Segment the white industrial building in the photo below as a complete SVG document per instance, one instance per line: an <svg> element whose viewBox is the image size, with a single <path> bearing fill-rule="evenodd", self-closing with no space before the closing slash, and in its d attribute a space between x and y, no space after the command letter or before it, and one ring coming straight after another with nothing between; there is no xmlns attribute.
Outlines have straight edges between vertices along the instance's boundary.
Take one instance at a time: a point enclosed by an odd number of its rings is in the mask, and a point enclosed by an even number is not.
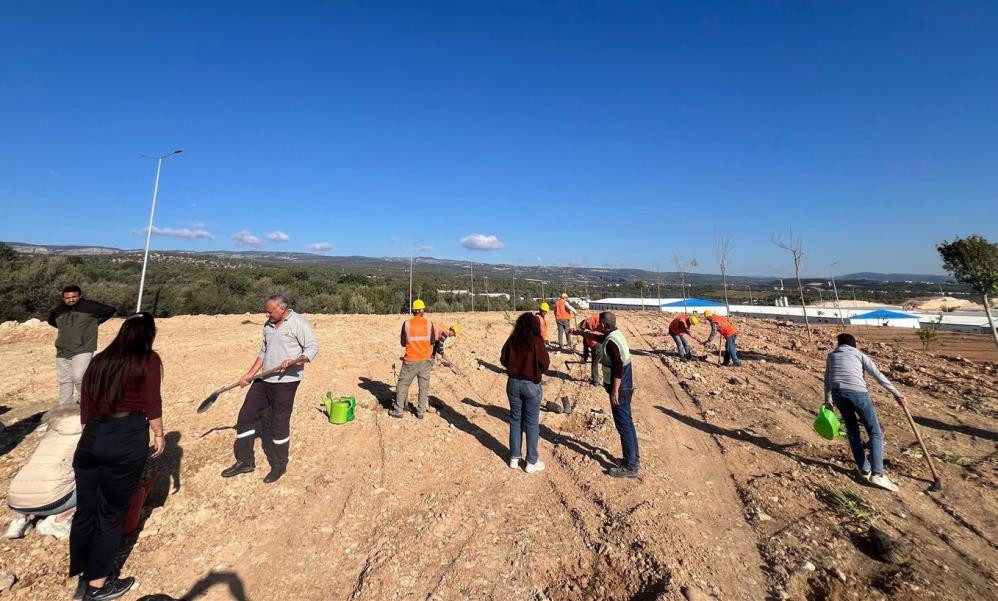
<svg viewBox="0 0 998 601"><path fill-rule="evenodd" d="M719 315L727 315L727 307L722 303L701 299L665 298L661 299L655 298L608 298L591 301L588 307L594 311L657 311L671 313L702 313L708 309Z"/></svg>

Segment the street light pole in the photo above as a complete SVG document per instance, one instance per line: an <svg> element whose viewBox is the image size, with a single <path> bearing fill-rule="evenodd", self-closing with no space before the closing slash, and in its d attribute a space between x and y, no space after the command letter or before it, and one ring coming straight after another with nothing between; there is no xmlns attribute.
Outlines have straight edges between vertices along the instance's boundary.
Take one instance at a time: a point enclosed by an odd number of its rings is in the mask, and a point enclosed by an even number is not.
<svg viewBox="0 0 998 601"><path fill-rule="evenodd" d="M158 187L163 159L176 154L180 154L182 150L178 149L166 155L155 156L142 155L144 158L157 159L157 166L149 221L147 229L147 237L144 254L143 264L140 279L140 284L135 313L141 312L142 299L144 290L144 284L147 268L148 258L156 204L158 192Z"/></svg>
<svg viewBox="0 0 998 601"><path fill-rule="evenodd" d="M840 326L844 326L844 322L840 305L839 295L838 295L836 283L833 274L831 277L831 284L832 284L835 297L836 306L839 318ZM829 267L834 267L838 262L833 262Z"/></svg>
<svg viewBox="0 0 998 601"><path fill-rule="evenodd" d="M470 263L471 277L471 311L473 312L475 311L474 304L474 283L473 266L473 262Z"/></svg>

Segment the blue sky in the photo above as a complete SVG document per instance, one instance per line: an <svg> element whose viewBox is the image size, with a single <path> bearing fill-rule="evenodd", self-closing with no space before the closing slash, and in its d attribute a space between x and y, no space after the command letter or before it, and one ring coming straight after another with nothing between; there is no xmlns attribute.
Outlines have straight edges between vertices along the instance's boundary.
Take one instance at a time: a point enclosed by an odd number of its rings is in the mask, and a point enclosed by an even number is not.
<svg viewBox="0 0 998 601"><path fill-rule="evenodd" d="M874 271L940 273L934 243L960 235L998 236L998 2L800 2L486 2L410 3L338 2L7 3L0 18L0 203L4 210L0 239L52 244L143 245L155 164L139 155L185 150L164 162L153 247L163 249L269 248L302 251L313 245L329 254L406 255L414 243L427 255L494 262L669 267L671 256L698 257L701 271L714 272L714 233L733 237L732 273L781 276L793 271L789 255L770 244L771 235L792 228L804 239L806 275ZM276 231L288 240L267 240Z"/></svg>

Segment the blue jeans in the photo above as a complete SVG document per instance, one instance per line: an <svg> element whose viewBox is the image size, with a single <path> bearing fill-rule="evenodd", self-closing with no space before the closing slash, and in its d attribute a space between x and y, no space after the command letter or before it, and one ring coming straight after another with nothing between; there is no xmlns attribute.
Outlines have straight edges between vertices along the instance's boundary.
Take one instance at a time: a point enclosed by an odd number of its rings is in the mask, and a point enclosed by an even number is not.
<svg viewBox="0 0 998 601"><path fill-rule="evenodd" d="M884 473L883 464L883 433L874 408L872 400L864 390L832 390L832 398L834 403L839 410L845 425L850 445L856 464L862 471L880 475ZM870 455L868 459L862 441L859 427L860 423L864 426L870 441Z"/></svg>
<svg viewBox="0 0 998 601"><path fill-rule="evenodd" d="M510 428L509 438L510 458L521 458L521 443L524 432L526 436L527 455L526 459L529 464L537 463L538 457L537 445L539 434L539 416L542 393L541 386L530 381L510 378L507 382L506 390L510 406L509 424Z"/></svg>
<svg viewBox="0 0 998 601"><path fill-rule="evenodd" d="M680 359L688 359L693 357L689 345L683 336L670 333L677 347L677 351Z"/></svg>
<svg viewBox="0 0 998 601"><path fill-rule="evenodd" d="M638 442L631 412L631 403L634 389L626 390L621 389L619 393L619 402L616 406L611 403L611 409L616 429L620 435L622 451L624 460L624 467L632 471L638 471L640 467ZM609 391L609 387L605 386Z"/></svg>
<svg viewBox="0 0 998 601"><path fill-rule="evenodd" d="M730 363L736 366L740 366L740 361L737 355L736 348L736 339L737 335L733 335L726 339L725 346L725 354L723 364L726 365Z"/></svg>

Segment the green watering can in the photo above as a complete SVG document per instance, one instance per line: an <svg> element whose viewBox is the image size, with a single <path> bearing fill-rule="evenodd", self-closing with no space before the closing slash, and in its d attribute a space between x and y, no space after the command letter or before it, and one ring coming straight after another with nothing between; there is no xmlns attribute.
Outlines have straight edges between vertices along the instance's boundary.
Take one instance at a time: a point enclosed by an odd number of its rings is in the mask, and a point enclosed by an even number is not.
<svg viewBox="0 0 998 601"><path fill-rule="evenodd" d="M333 397L331 392L327 392L323 400L323 404L330 423L339 424L343 424L355 419L356 398L352 396L347 396Z"/></svg>
<svg viewBox="0 0 998 601"><path fill-rule="evenodd" d="M819 410L813 425L813 429L822 437L829 440L833 440L837 437L847 435L841 429L839 420L834 412L825 404L823 404Z"/></svg>

